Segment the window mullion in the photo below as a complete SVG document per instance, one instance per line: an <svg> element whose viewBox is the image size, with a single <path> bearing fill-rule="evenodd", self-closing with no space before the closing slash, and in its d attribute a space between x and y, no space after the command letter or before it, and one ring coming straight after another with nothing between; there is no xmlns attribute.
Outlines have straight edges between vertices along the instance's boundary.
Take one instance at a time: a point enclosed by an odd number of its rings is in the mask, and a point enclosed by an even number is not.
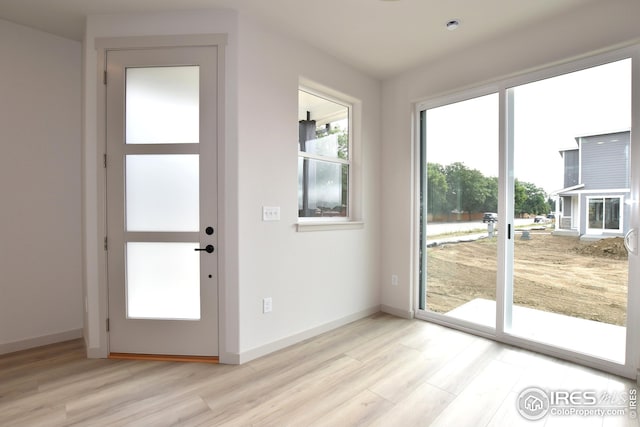
<svg viewBox="0 0 640 427"><path fill-rule="evenodd" d="M343 159L335 157L331 157L313 154L308 153L300 151L298 153L299 157L328 162L332 163L336 163L349 165L351 161Z"/></svg>

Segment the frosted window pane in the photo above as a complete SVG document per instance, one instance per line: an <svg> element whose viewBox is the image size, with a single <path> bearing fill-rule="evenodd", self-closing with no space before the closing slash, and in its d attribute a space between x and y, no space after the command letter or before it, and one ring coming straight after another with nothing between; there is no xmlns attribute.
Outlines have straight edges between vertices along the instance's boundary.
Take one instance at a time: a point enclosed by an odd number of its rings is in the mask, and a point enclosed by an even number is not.
<svg viewBox="0 0 640 427"><path fill-rule="evenodd" d="M177 319L196 320L200 318L200 256L193 250L198 248L198 243L164 243L130 242L127 246L127 318Z"/></svg>
<svg viewBox="0 0 640 427"><path fill-rule="evenodd" d="M199 143L199 66L181 66L172 67L130 68L126 69L126 144L134 144Z"/></svg>
<svg viewBox="0 0 640 427"><path fill-rule="evenodd" d="M310 154L314 154L329 157L339 157L338 152L339 152L338 143L338 134L329 134L331 135L326 135L319 138L308 140L306 142L306 152Z"/></svg>
<svg viewBox="0 0 640 427"><path fill-rule="evenodd" d="M126 215L127 231L199 231L199 155L126 155Z"/></svg>
<svg viewBox="0 0 640 427"><path fill-rule="evenodd" d="M310 159L299 158L298 163L298 208L300 217L343 217L347 216L349 166L345 164L334 163Z"/></svg>

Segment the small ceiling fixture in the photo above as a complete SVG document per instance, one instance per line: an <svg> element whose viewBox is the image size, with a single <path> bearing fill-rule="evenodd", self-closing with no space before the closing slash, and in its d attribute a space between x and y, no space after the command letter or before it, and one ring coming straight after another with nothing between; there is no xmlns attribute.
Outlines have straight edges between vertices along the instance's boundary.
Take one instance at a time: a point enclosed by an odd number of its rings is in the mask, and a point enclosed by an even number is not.
<svg viewBox="0 0 640 427"><path fill-rule="evenodd" d="M458 19L451 19L453 20L449 20L446 24L446 28L450 31L456 30L460 25L460 20Z"/></svg>

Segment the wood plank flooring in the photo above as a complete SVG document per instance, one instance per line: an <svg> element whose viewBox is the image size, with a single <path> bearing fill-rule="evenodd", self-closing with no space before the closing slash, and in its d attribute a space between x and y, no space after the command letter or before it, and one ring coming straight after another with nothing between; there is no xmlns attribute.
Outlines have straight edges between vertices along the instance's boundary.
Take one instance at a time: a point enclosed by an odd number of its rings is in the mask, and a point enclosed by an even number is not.
<svg viewBox="0 0 640 427"><path fill-rule="evenodd" d="M603 394L628 396L637 387L632 381L529 352L418 320L405 320L382 314L377 314L240 366L152 361L86 359L82 342L77 340L0 356L0 426L361 426L572 426L639 426L630 416L548 416L537 422L527 421L518 414L516 406L518 394L527 387L535 386L551 390L591 390Z"/></svg>

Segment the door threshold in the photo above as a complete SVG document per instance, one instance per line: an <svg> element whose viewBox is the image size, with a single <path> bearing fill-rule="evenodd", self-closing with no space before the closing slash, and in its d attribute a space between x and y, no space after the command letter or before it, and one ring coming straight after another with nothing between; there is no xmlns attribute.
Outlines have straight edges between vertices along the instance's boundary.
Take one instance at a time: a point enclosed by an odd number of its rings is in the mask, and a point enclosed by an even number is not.
<svg viewBox="0 0 640 427"><path fill-rule="evenodd" d="M216 356L198 356L176 355L167 355L145 354L123 353L110 353L107 359L122 360L131 360L154 361L177 362L207 363L212 364L218 364L220 359Z"/></svg>

